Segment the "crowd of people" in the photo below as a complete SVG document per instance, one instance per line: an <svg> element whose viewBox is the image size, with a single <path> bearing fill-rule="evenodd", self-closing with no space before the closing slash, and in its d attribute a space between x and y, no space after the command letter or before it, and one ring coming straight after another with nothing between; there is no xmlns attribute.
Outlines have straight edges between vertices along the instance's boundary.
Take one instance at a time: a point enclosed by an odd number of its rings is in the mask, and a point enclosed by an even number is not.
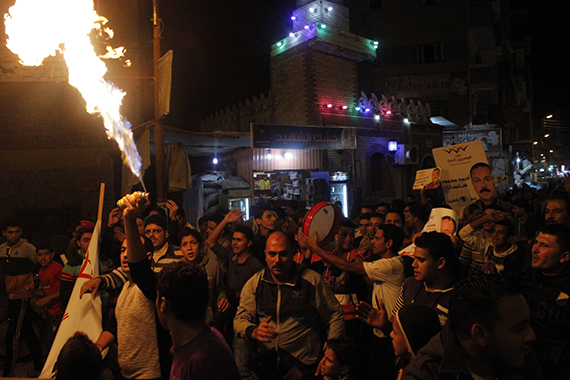
<svg viewBox="0 0 570 380"><path fill-rule="evenodd" d="M77 349L62 349L56 370L60 378L95 378L103 367L117 379L422 379L570 379L570 182L566 177L560 186L512 188L497 195L488 165L473 166L470 175L479 197L450 228L428 232L422 231L433 208L447 207L436 189L422 191L419 197L354 207L352 218L344 218L332 242L324 247L317 236L303 234L303 221L307 210L296 202L289 202L286 209L267 201L252 206L252 219L244 220L241 210L219 210L200 219L196 227L187 222L184 211L173 201L167 202L167 211L151 205L141 193L123 197L124 210L112 209L102 231L99 250L102 274L81 286L81 297L100 295L103 302L103 331L95 343L78 333L68 343ZM11 376L21 339L27 343L36 371L41 370L75 283L93 231L93 222L81 221L67 251L60 257L45 243L34 246L22 238L22 227L16 220L2 227L6 242L0 246L0 259L8 300L9 327L7 331L4 376ZM47 333L42 346L31 324L33 313L43 314ZM400 254L410 243L415 245L412 256ZM81 372L80 362L97 369ZM109 351L103 360L98 353Z"/></svg>

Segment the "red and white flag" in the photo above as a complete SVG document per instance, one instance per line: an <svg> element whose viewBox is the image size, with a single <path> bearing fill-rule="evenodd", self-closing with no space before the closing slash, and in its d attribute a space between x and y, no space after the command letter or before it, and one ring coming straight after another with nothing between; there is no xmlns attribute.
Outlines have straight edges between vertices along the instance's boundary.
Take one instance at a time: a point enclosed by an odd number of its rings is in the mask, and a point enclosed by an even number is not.
<svg viewBox="0 0 570 380"><path fill-rule="evenodd" d="M80 290L83 284L99 275L99 241L101 226L101 220L97 221L87 252L76 281L61 323L41 374L39 378L51 378L54 372L54 365L63 346L67 341L71 337L78 331L82 331L95 343L102 332L102 321L101 300L98 293L94 300L90 295L79 298Z"/></svg>

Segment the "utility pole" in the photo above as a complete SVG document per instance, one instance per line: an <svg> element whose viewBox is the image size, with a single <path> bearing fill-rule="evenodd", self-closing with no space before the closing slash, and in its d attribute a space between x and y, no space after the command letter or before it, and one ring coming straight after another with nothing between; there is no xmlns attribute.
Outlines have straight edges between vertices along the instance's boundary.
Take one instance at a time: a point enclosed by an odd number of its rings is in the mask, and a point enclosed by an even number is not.
<svg viewBox="0 0 570 380"><path fill-rule="evenodd" d="M159 103L159 88L158 63L161 57L160 31L161 27L161 21L159 17L159 0L153 0L153 64L154 86L154 107L155 115L154 126L155 148L156 186L157 184L157 205L162 206L166 205L165 182L165 167L164 138L163 129L160 118L161 118Z"/></svg>

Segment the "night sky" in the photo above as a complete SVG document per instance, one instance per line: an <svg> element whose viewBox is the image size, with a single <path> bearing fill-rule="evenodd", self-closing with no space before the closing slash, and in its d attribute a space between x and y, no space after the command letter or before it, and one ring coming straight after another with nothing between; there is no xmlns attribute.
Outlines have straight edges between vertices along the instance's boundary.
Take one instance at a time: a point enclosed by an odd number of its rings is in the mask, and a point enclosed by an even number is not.
<svg viewBox="0 0 570 380"><path fill-rule="evenodd" d="M165 26L162 36L162 54L170 49L174 50L173 77L171 112L166 118L166 124L185 129L197 129L201 119L216 112L269 91L269 54L271 45L291 32L290 14L296 7L296 0L161 0L160 11ZM554 112L564 104L568 104L568 86L570 82L570 72L566 56L570 48L567 6L567 0L510 0L516 2L524 1L529 4L529 19L528 26L532 39L531 58L535 117L542 117ZM3 12L16 0L0 0Z"/></svg>
<svg viewBox="0 0 570 380"><path fill-rule="evenodd" d="M166 123L182 128L198 126L200 119L225 108L267 93L269 89L269 54L271 45L288 34L291 30L290 14L295 7L295 0L268 1L264 0L178 0L174 1L163 1L160 12L165 26L163 34L162 53L174 49L173 78L171 114L166 117Z"/></svg>
<svg viewBox="0 0 570 380"><path fill-rule="evenodd" d="M189 1L177 0L165 2L161 6L161 16L165 22L162 50L173 49L175 54L172 104L171 113L166 119L166 123L183 128L194 128L199 124L199 120L217 111L267 92L269 88L269 53L271 45L288 34L291 28L290 14L296 6L295 0L201 0ZM553 113L567 102L570 77L566 55L570 48L568 25L568 17L564 0L544 1L527 0L529 7L529 28L532 40L531 58L535 117L541 117Z"/></svg>

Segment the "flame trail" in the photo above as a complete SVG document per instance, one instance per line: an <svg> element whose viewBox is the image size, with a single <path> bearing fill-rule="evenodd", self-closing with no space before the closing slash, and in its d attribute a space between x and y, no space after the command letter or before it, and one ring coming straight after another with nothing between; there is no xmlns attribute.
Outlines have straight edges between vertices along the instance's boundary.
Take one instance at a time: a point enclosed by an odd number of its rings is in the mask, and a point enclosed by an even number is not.
<svg viewBox="0 0 570 380"><path fill-rule="evenodd" d="M86 110L92 114L99 114L103 119L108 138L113 138L117 143L134 175L141 179L142 162L134 141L130 122L121 116L120 108L125 92L103 78L107 71L105 64L96 54L89 35L93 30L102 31L112 37L112 31L104 26L107 20L95 12L92 0L18 0L5 16L5 32L8 36L7 47L19 57L21 64L29 66L39 66L47 56L54 56L58 51L62 54L69 71L69 83L78 89L86 102ZM104 58L117 58L122 52L122 48L114 49L108 48Z"/></svg>

